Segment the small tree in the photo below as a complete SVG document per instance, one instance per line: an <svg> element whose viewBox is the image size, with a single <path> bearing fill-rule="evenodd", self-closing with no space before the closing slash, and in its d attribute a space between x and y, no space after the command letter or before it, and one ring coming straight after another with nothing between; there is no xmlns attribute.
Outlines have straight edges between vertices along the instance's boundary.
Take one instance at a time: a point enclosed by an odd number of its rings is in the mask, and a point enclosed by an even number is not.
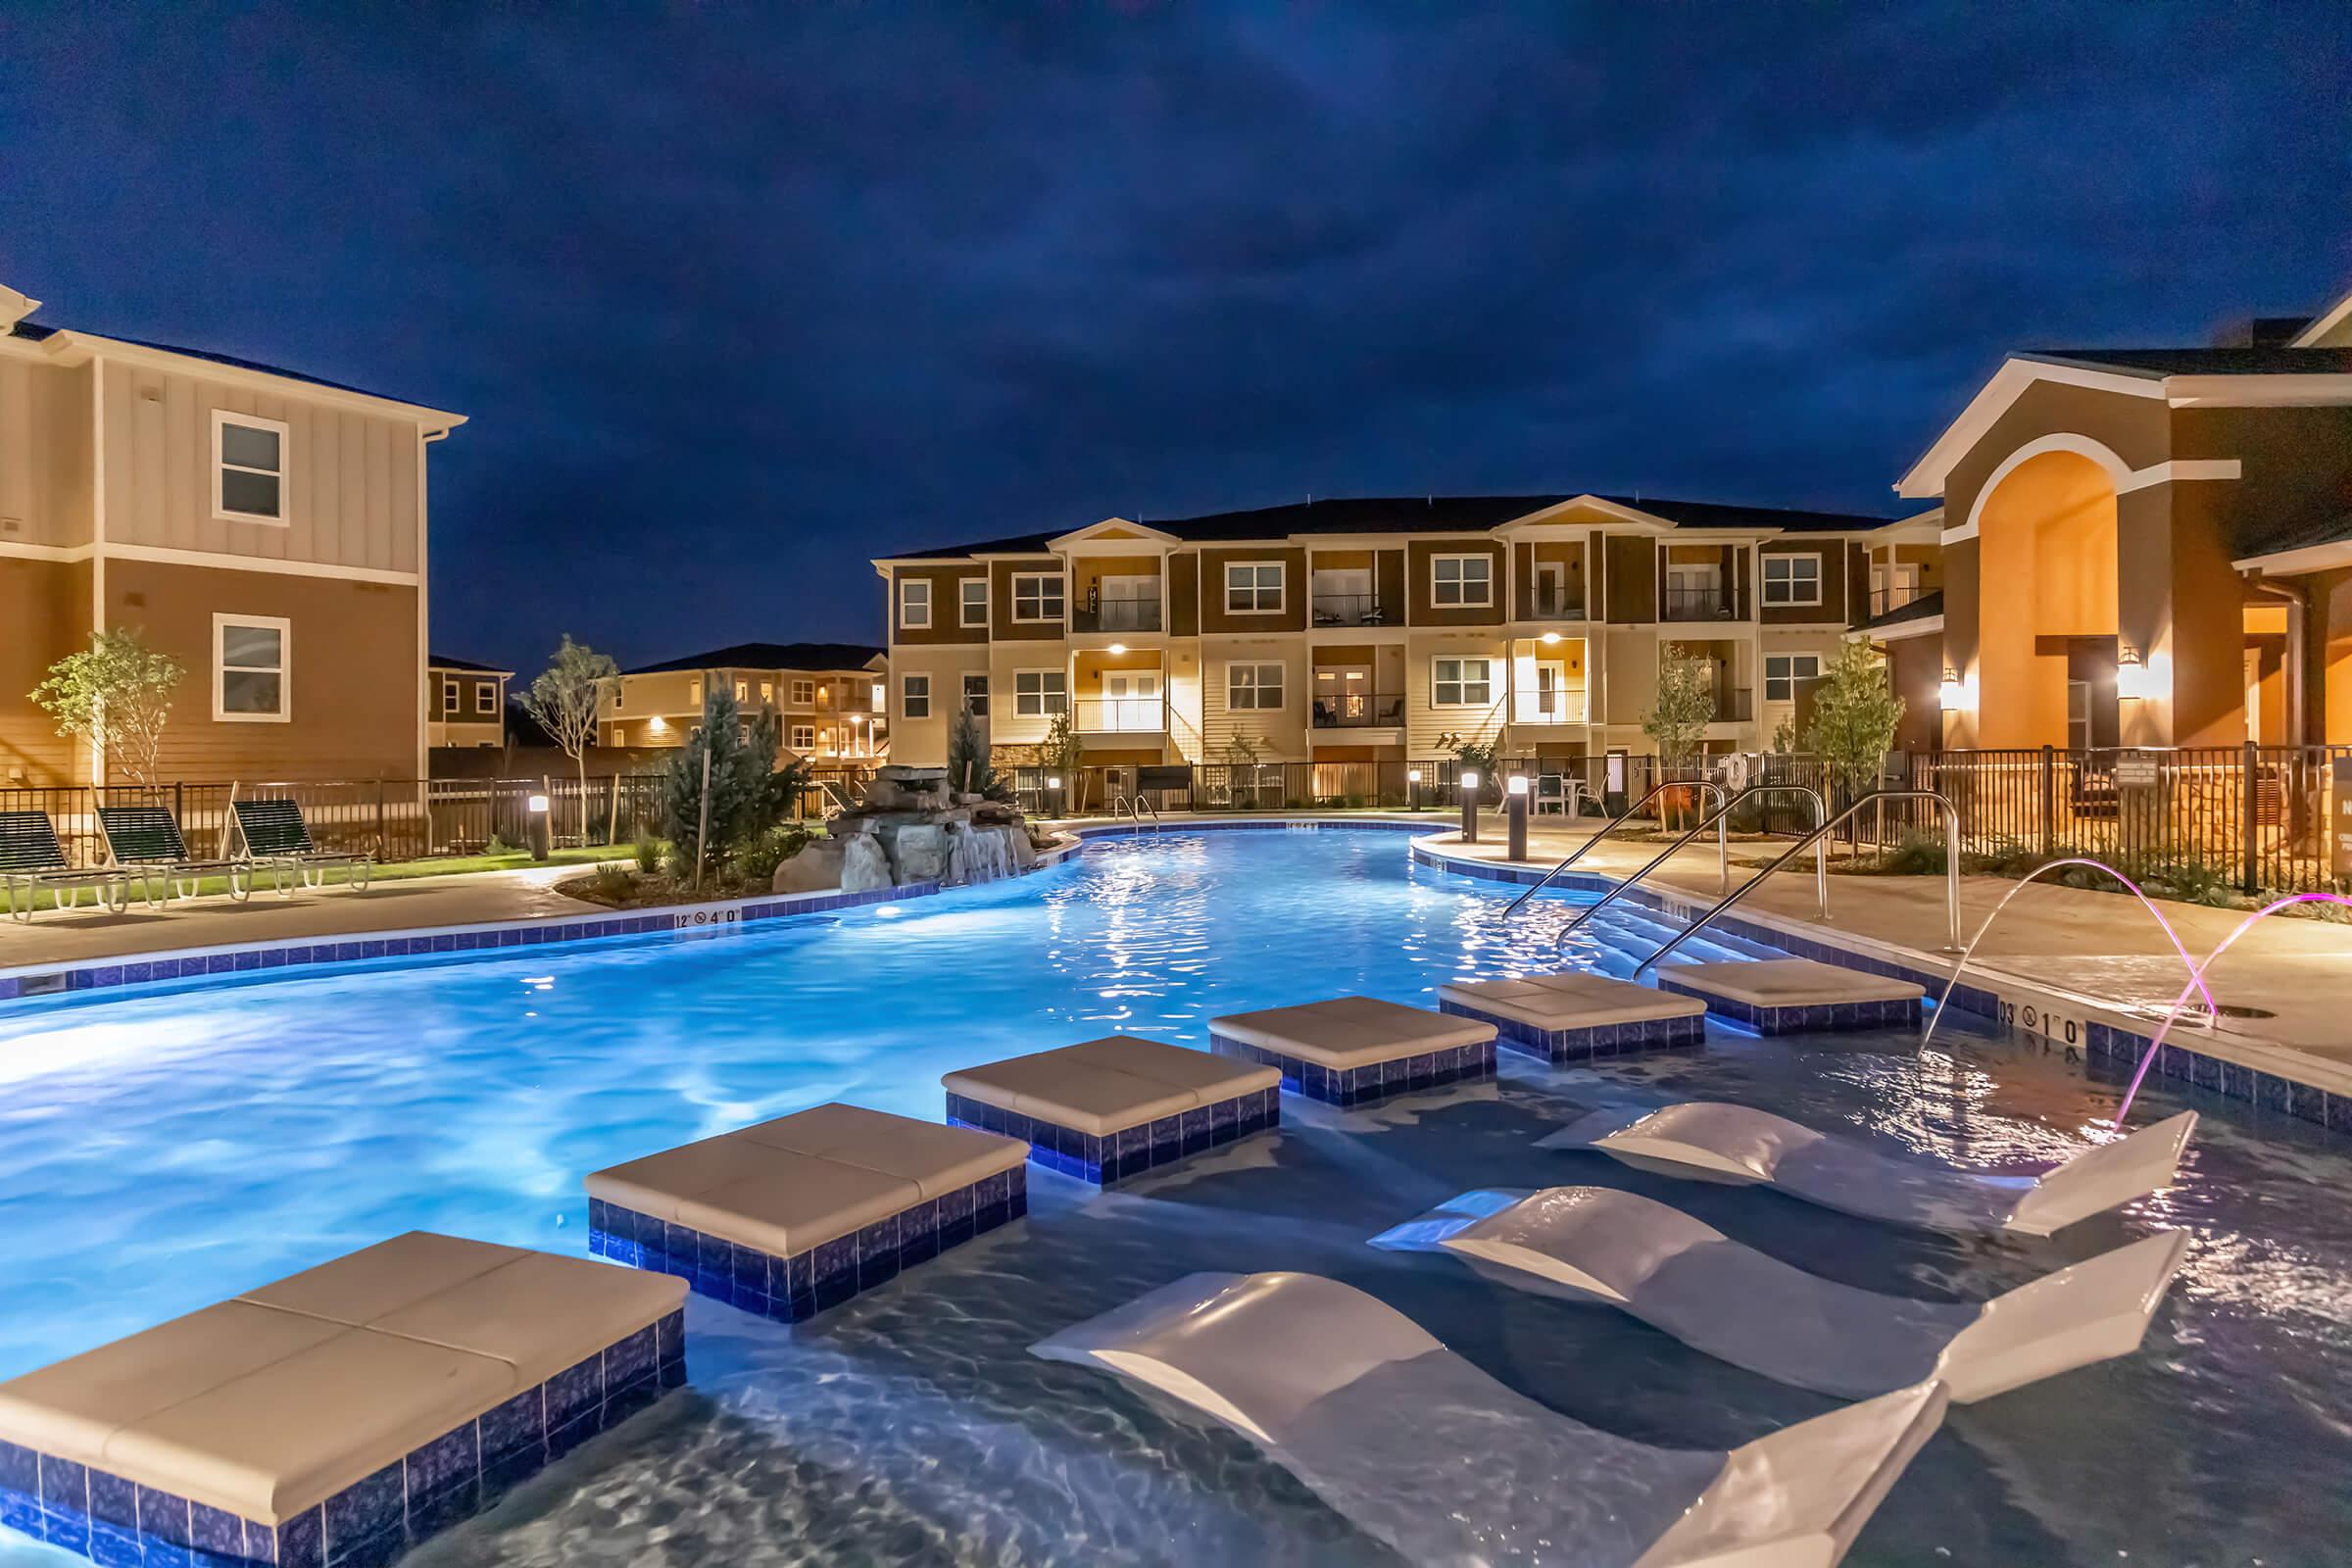
<svg viewBox="0 0 2352 1568"><path fill-rule="evenodd" d="M969 707L959 707L951 727L948 743L948 770L952 787L958 792L979 795L990 800L1006 801L1011 799L1010 787L994 768L989 747Z"/></svg>
<svg viewBox="0 0 2352 1568"><path fill-rule="evenodd" d="M1844 801L1848 802L1865 787L1875 783L1905 709L1904 700L1893 691L1884 663L1864 641L1851 640L1841 643L1814 689L1811 714L1804 733L1804 749L1820 757Z"/></svg>
<svg viewBox="0 0 2352 1568"><path fill-rule="evenodd" d="M90 647L58 661L28 696L53 719L59 736L90 739L100 750L99 783L118 765L141 786L152 788L158 783L160 749L174 693L186 674L177 660L147 648L136 630L94 632Z"/></svg>
<svg viewBox="0 0 2352 1568"><path fill-rule="evenodd" d="M1086 791L1084 744L1072 728L1067 708L1054 714L1040 748L1040 759L1043 766L1067 778L1073 814L1084 809Z"/></svg>
<svg viewBox="0 0 2352 1568"><path fill-rule="evenodd" d="M519 698L522 708L575 763L582 844L588 840L588 799L585 787L585 752L595 741L603 689L619 674L614 660L574 641L566 632L549 667L536 676Z"/></svg>
<svg viewBox="0 0 2352 1568"><path fill-rule="evenodd" d="M1715 696L1709 667L1704 662L1690 657L1678 645L1670 645L1660 665L1655 700L1642 721L1642 729L1655 745L1661 772L1670 777L1690 766L1701 752L1706 725L1715 717Z"/></svg>
<svg viewBox="0 0 2352 1568"><path fill-rule="evenodd" d="M790 814L808 781L808 769L800 761L778 770L780 724L770 710L745 721L725 682L711 682L709 687L701 722L669 761L663 794L665 823L676 862L689 875L713 868L727 855L763 837ZM709 752L708 829L705 833L704 757Z"/></svg>

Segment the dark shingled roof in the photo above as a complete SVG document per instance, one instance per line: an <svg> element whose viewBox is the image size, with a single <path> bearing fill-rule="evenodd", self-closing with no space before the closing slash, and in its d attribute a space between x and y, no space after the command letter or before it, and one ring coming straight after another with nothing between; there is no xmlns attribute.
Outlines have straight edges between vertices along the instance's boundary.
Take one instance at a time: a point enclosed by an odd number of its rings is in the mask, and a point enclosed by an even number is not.
<svg viewBox="0 0 2352 1568"><path fill-rule="evenodd" d="M2293 348L2278 346L2236 346L2200 348L2090 349L2044 349L2019 354L2016 358L2156 377L2175 375L2317 374L2352 372L2352 348Z"/></svg>
<svg viewBox="0 0 2352 1568"><path fill-rule="evenodd" d="M757 642L730 646L633 668L623 673L636 674L721 668L775 669L813 671L859 669L885 652L879 647L839 643L805 643L779 644Z"/></svg>
<svg viewBox="0 0 2352 1568"><path fill-rule="evenodd" d="M92 330L91 335L237 368L269 374L318 386L400 403L414 403L411 399L397 397L285 368L219 352L145 340ZM59 331L75 329L21 320L12 327L10 335L25 341L43 341Z"/></svg>
<svg viewBox="0 0 2352 1568"><path fill-rule="evenodd" d="M2352 541L2352 511L2338 514L2326 514L2262 532L2250 532L2240 538L2234 554L2240 559L2274 555L2311 547Z"/></svg>
<svg viewBox="0 0 2352 1568"><path fill-rule="evenodd" d="M1140 523L1189 543L1280 538L1298 535L1401 532L1483 532L1588 493L1570 492L1539 495L1335 498L1174 519L1145 518ZM1594 495L1599 499L1692 528L1772 529L1792 532L1867 531L1900 520L1884 516L1628 496ZM908 552L885 560L907 561L992 554L1045 554L1057 531Z"/></svg>
<svg viewBox="0 0 2352 1568"><path fill-rule="evenodd" d="M428 653L427 667L492 674L513 674L507 667Z"/></svg>
<svg viewBox="0 0 2352 1568"><path fill-rule="evenodd" d="M1943 593L1937 590L1920 596L1902 606L1860 623L1856 630L1867 631L1894 627L1939 615L1943 612Z"/></svg>

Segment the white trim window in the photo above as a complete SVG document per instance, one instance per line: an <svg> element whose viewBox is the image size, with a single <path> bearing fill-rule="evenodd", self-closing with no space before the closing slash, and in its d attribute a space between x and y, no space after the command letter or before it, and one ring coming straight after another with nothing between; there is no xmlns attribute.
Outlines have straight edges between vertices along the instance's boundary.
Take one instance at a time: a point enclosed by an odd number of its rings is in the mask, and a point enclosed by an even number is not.
<svg viewBox="0 0 2352 1568"><path fill-rule="evenodd" d="M763 707L774 707L774 685L772 681L762 680L760 684L760 700Z"/></svg>
<svg viewBox="0 0 2352 1568"><path fill-rule="evenodd" d="M1482 658L1441 658L1432 661L1433 707L1487 708L1493 703L1493 661Z"/></svg>
<svg viewBox="0 0 2352 1568"><path fill-rule="evenodd" d="M1794 607L1822 605L1822 560L1817 554L1766 554L1762 559L1763 604L1772 607Z"/></svg>
<svg viewBox="0 0 2352 1568"><path fill-rule="evenodd" d="M812 707L815 702L815 681L807 679L793 679L789 685L790 702L794 707Z"/></svg>
<svg viewBox="0 0 2352 1568"><path fill-rule="evenodd" d="M688 683L688 701L690 706L698 709L702 707L704 702L703 682L701 676L691 677Z"/></svg>
<svg viewBox="0 0 2352 1568"><path fill-rule="evenodd" d="M1024 623L1059 623L1064 617L1064 580L1060 573L1016 573L1011 578L1013 621Z"/></svg>
<svg viewBox="0 0 2352 1568"><path fill-rule="evenodd" d="M1494 558L1484 554L1470 555L1440 555L1432 557L1432 605L1444 608L1484 608L1493 606Z"/></svg>
<svg viewBox="0 0 2352 1568"><path fill-rule="evenodd" d="M1818 654L1771 655L1764 659L1765 680L1765 698L1767 702L1786 703L1794 701L1794 687L1797 682L1818 679L1820 672L1820 660Z"/></svg>
<svg viewBox="0 0 2352 1568"><path fill-rule="evenodd" d="M498 710L496 682L485 681L477 683L475 691L475 709L477 716L494 716Z"/></svg>
<svg viewBox="0 0 2352 1568"><path fill-rule="evenodd" d="M290 430L286 422L215 409L213 416L214 513L218 519L286 525L285 490Z"/></svg>
<svg viewBox="0 0 2352 1568"><path fill-rule="evenodd" d="M1063 670L1020 670L1015 672L1015 714L1021 716L1044 716L1067 711L1067 677Z"/></svg>
<svg viewBox="0 0 2352 1568"><path fill-rule="evenodd" d="M901 629L928 629L931 624L931 582L926 579L907 579L901 584Z"/></svg>
<svg viewBox="0 0 2352 1568"><path fill-rule="evenodd" d="M989 622L989 585L987 577L966 577L959 580L959 625L965 628L986 627Z"/></svg>
<svg viewBox="0 0 2352 1568"><path fill-rule="evenodd" d="M461 710L461 683L457 677L444 677L442 689L442 710L445 715L457 715Z"/></svg>
<svg viewBox="0 0 2352 1568"><path fill-rule="evenodd" d="M1285 567L1281 562L1238 562L1226 564L1226 612L1234 614L1262 614L1283 612L1285 601Z"/></svg>
<svg viewBox="0 0 2352 1568"><path fill-rule="evenodd" d="M1279 710L1284 706L1284 665L1279 662L1235 662L1227 665L1228 709L1233 710Z"/></svg>
<svg viewBox="0 0 2352 1568"><path fill-rule="evenodd" d="M965 711L976 719L986 720L989 716L989 676L985 673L967 673L961 677L963 703Z"/></svg>
<svg viewBox="0 0 2352 1568"><path fill-rule="evenodd" d="M902 688L903 692L902 710L906 719L928 719L931 710L931 682L929 674L907 674L903 677Z"/></svg>
<svg viewBox="0 0 2352 1568"><path fill-rule="evenodd" d="M286 618L259 615L215 613L213 617L213 718L224 722L286 722L290 720L290 623Z"/></svg>
<svg viewBox="0 0 2352 1568"><path fill-rule="evenodd" d="M791 726L789 746L796 753L808 754L813 751L816 743L816 729L812 723L797 723Z"/></svg>
<svg viewBox="0 0 2352 1568"><path fill-rule="evenodd" d="M734 693L735 699L739 705L749 701L750 685L748 681L743 679L737 679L734 684Z"/></svg>

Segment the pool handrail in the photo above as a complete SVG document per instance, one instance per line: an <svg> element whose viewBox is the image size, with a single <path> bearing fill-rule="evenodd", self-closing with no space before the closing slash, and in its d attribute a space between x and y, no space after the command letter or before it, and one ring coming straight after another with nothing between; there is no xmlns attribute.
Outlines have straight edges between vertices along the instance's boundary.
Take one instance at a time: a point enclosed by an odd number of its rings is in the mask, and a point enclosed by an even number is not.
<svg viewBox="0 0 2352 1568"><path fill-rule="evenodd" d="M1564 946L1569 935L1583 923L1634 888L1712 823L1720 828L1738 805L1756 795L1788 793L1804 796L1813 802L1815 828L1827 821L1827 806L1820 792L1806 785L1775 782L1747 786L1717 808L1714 817L1704 818L1629 877L1607 890L1598 900L1577 911L1558 931L1555 945ZM1816 878L1819 911L1825 918L1828 912L1826 845L1816 843ZM1724 871L1723 887L1728 892L1728 863Z"/></svg>
<svg viewBox="0 0 2352 1568"><path fill-rule="evenodd" d="M1579 860L1619 825L1633 818L1645 806L1668 789L1690 788L1710 793L1719 804L1725 799L1722 784L1706 779L1668 781L1655 786L1622 815L1608 820L1604 826L1572 852L1541 879L1505 906L1501 916L1507 917ZM1718 833L1719 864L1722 884L1728 888L1728 828Z"/></svg>
<svg viewBox="0 0 2352 1568"><path fill-rule="evenodd" d="M1631 978L1640 976L1765 882L1777 870L1865 808L1893 800L1934 800L1942 809L1945 825L1947 943L1941 951L1956 954L1964 951L1959 903L1959 817L1953 803L1936 791L1906 789L1868 791L1760 869L1754 877L1720 900L1696 920L1637 965Z"/></svg>

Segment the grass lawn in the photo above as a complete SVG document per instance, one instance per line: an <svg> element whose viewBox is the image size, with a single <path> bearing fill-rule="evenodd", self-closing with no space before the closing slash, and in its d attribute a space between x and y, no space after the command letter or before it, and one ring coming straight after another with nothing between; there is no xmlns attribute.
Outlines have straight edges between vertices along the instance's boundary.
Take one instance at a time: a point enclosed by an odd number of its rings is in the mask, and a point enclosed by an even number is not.
<svg viewBox="0 0 2352 1568"><path fill-rule="evenodd" d="M535 863L526 850L502 854L448 857L376 864L371 879L377 883L466 873L527 867ZM551 864L591 864L605 860L632 858L636 851L630 844L557 849L551 856ZM223 895L227 890L225 877L208 876L196 882L195 896ZM255 896L270 895L275 889L266 872L255 883ZM348 868L330 868L327 873L332 886L340 887L348 875ZM139 896L134 885L133 900Z"/></svg>

